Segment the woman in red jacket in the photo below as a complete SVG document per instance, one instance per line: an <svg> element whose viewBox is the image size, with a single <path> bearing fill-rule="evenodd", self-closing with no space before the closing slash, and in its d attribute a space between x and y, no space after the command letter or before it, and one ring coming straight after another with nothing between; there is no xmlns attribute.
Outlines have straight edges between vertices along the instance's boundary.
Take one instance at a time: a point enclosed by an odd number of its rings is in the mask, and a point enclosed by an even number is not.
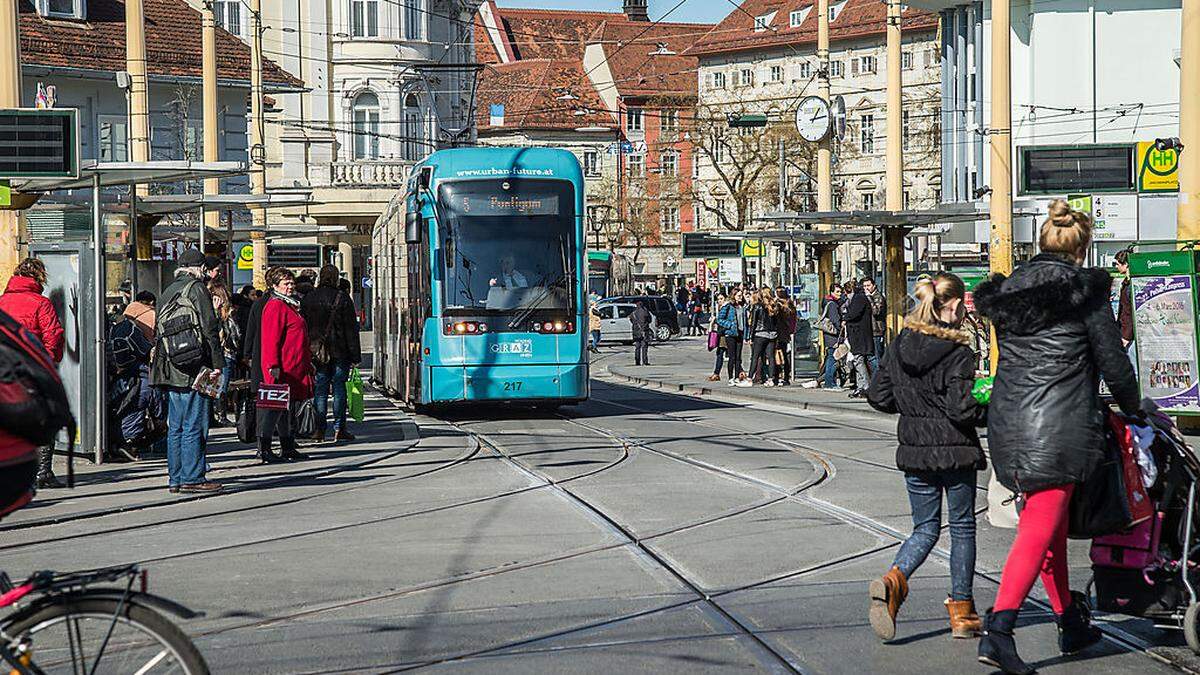
<svg viewBox="0 0 1200 675"><path fill-rule="evenodd" d="M289 410L259 409L257 423L259 454L264 463L306 459L296 450L295 429L295 417L300 404L313 397L312 364L306 324L299 312L299 301L294 296L295 278L290 269L275 267L268 270L266 281L270 289L270 298L263 308L260 331L260 360L262 384L285 384L289 385L290 405ZM276 429L279 433L282 460L271 453L271 441Z"/></svg>
<svg viewBox="0 0 1200 675"><path fill-rule="evenodd" d="M47 274L43 262L36 258L26 258L19 263L8 283L5 291L0 297L0 310L6 313L37 337L56 363L61 361L64 349L64 329L50 300L42 294L47 280ZM53 445L40 447L38 456L37 487L42 489L63 487L55 477L52 470Z"/></svg>

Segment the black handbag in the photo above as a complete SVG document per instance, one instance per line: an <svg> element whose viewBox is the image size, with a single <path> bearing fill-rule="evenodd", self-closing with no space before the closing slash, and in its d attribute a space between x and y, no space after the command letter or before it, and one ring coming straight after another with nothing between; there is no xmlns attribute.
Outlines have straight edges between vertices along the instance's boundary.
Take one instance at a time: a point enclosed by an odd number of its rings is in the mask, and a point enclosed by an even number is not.
<svg viewBox="0 0 1200 675"><path fill-rule="evenodd" d="M1090 539L1100 536L1113 534L1125 531L1134 523L1129 504L1120 449L1116 439L1106 425L1104 457L1087 479L1076 485L1069 504L1068 537L1078 539Z"/></svg>
<svg viewBox="0 0 1200 675"><path fill-rule="evenodd" d="M238 440L243 443L255 444L257 408L250 397L245 397L239 407L236 427Z"/></svg>
<svg viewBox="0 0 1200 675"><path fill-rule="evenodd" d="M293 436L298 437L305 438L313 435L316 429L316 424L315 411L312 399L308 399L299 404L296 411L294 422Z"/></svg>

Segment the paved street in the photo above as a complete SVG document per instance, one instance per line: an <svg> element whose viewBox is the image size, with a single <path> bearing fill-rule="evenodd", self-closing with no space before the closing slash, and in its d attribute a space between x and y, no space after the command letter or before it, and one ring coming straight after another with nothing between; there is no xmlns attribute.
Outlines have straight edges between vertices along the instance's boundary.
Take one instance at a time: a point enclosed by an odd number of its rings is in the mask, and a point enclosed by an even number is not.
<svg viewBox="0 0 1200 675"><path fill-rule="evenodd" d="M881 646L866 621L865 581L885 569L909 521L900 476L891 466L893 422L857 412L791 409L785 397L803 392L774 390L780 402L739 403L721 391L703 398L634 387L607 374L628 369L625 348L609 348L597 361L591 401L551 417L503 407L455 413L440 419L408 415L375 396L356 444L309 446L313 461L279 468L252 465L248 450L223 434L212 444L214 475L236 487L233 494L188 501L166 494L161 468L153 463L85 476L77 493L54 493L0 527L0 556L14 577L37 567L76 568L138 560L150 570L150 589L206 613L185 625L218 673L386 672L410 669L503 672L987 672L974 661L975 642L950 640L942 603L948 584L945 543L914 579L896 643ZM1054 626L1040 604L1029 604L1019 636L1022 654L1046 673L1171 673L1160 657L1195 666L1179 638L1131 621L1108 624L1114 639L1070 662L1057 657ZM991 602L1010 532L992 529L981 516L980 567L975 586L981 608ZM653 349L654 367L683 378L688 362L711 365L698 338Z"/></svg>

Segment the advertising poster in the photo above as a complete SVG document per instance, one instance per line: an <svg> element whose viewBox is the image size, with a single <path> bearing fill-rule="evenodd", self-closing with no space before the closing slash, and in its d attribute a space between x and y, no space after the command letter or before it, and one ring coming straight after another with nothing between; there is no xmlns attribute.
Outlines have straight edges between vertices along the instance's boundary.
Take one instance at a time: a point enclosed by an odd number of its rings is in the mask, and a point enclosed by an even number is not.
<svg viewBox="0 0 1200 675"><path fill-rule="evenodd" d="M1186 275L1157 277L1137 277L1132 280L1132 289L1139 378L1143 396L1151 398L1162 408L1169 411L1200 412L1200 378L1198 372L1196 345L1196 330L1193 300L1192 278Z"/></svg>

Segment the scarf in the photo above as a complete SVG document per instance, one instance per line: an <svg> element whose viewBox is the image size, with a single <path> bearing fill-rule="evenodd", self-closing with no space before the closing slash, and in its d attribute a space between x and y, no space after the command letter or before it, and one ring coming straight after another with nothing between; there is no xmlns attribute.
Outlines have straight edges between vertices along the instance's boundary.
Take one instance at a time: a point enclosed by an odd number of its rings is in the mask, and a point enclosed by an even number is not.
<svg viewBox="0 0 1200 675"><path fill-rule="evenodd" d="M281 300L292 308L298 311L300 306L300 301L293 296L285 296L273 290L272 289L271 294L274 298Z"/></svg>

